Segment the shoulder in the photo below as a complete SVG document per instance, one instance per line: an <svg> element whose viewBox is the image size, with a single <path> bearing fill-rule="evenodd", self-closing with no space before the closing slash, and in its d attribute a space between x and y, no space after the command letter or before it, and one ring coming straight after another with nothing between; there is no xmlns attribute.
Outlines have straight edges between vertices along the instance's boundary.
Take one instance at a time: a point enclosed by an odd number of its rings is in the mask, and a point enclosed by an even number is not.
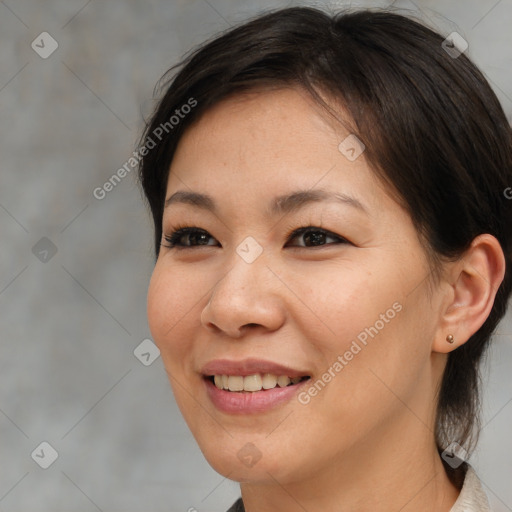
<svg viewBox="0 0 512 512"><path fill-rule="evenodd" d="M492 512L486 495L483 489L482 484L474 469L468 465L462 488L458 498L450 512Z"/></svg>

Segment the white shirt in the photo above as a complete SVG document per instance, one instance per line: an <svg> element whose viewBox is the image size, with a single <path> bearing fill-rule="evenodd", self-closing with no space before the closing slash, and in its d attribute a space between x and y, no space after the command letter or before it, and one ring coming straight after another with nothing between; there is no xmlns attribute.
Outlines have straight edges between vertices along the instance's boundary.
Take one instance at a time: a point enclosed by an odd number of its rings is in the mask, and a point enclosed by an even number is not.
<svg viewBox="0 0 512 512"><path fill-rule="evenodd" d="M487 497L482 487L480 480L473 468L469 466L466 473L462 489L457 500L449 512L491 512L491 511Z"/></svg>

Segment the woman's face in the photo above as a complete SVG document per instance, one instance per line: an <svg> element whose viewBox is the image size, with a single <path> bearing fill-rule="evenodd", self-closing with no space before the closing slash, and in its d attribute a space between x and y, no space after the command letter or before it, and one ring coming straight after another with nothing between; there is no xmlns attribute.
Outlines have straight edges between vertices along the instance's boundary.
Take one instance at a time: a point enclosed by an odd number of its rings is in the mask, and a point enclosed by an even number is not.
<svg viewBox="0 0 512 512"><path fill-rule="evenodd" d="M436 381L443 369L431 352L442 298L436 288L428 295L430 269L410 217L386 192L370 170L356 143L342 127L330 123L307 95L293 88L230 98L211 109L183 135L172 163L166 196L169 200L163 215L163 243L150 284L148 299L148 315L151 332L158 346L178 404L205 457L216 470L234 480L286 483L321 475L335 466L356 468L384 450L410 449L414 440L428 438ZM170 249L165 238L182 226L203 230L173 238L179 245ZM201 199L183 193L209 196ZM308 229L289 236L300 227Z"/></svg>

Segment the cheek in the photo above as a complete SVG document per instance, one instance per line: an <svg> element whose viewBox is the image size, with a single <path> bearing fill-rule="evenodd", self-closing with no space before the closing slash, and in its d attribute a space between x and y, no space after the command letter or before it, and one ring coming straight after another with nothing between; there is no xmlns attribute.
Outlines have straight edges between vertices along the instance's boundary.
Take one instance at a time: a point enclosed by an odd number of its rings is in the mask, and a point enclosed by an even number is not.
<svg viewBox="0 0 512 512"><path fill-rule="evenodd" d="M303 315L294 315L302 321L301 328L309 333L308 339L315 343L320 351L337 355L349 349L352 341L358 339L363 342L375 331L374 326L376 322L379 331L383 330L385 321L391 321L398 315L393 305L400 296L398 284L393 282L393 276L388 272L377 273L374 268L370 268L370 263L357 265L342 261L304 274L300 278L296 277L293 281L297 287L297 296L303 299ZM384 314L384 321L380 318Z"/></svg>
<svg viewBox="0 0 512 512"><path fill-rule="evenodd" d="M204 293L198 293L195 288L194 282L189 274L178 270L166 268L158 262L150 281L147 300L147 314L149 327L154 341L160 350L165 366L169 370L173 361L180 361L185 354L188 348L192 346L184 332L191 319L195 319L199 322L200 306L197 301ZM174 356L179 355L179 357L169 357Z"/></svg>
<svg viewBox="0 0 512 512"><path fill-rule="evenodd" d="M393 398L383 381L398 393L406 395L417 377L428 365L430 350L430 339L433 323L426 303L424 285L411 294L418 276L423 276L422 268L407 270L412 282L404 282L400 267L382 259L381 264L367 262L358 266L333 267L326 272L311 273L296 282L302 284L298 292L312 307L313 312L304 309L305 315L294 315L302 319L300 329L304 332L313 349L312 355L319 363L317 370L328 372L320 375L321 379L330 382L329 387L333 394L327 393L319 400L338 404L337 410L347 412L347 407L351 409L353 414L362 415L367 404L373 403L376 408Z"/></svg>

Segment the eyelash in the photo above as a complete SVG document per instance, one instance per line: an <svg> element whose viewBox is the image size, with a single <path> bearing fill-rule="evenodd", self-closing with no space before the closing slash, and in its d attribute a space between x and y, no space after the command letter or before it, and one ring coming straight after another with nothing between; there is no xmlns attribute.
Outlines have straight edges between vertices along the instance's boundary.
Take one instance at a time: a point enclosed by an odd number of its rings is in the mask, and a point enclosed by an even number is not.
<svg viewBox="0 0 512 512"><path fill-rule="evenodd" d="M182 236L198 233L201 234L206 234L211 238L213 238L207 231L199 228L188 226L183 226L179 225L170 235L165 235L164 238L167 244L162 243L161 245L165 248L182 250L187 249L192 249L195 247L214 247L211 245L181 245L178 243ZM318 232L332 238L337 239L338 243L351 244L348 240L336 234L316 226L307 226L290 230L286 236L287 243L291 240L308 232ZM334 244L332 243L326 243L326 244L314 246L296 246L294 247L307 248L311 248L329 246Z"/></svg>

